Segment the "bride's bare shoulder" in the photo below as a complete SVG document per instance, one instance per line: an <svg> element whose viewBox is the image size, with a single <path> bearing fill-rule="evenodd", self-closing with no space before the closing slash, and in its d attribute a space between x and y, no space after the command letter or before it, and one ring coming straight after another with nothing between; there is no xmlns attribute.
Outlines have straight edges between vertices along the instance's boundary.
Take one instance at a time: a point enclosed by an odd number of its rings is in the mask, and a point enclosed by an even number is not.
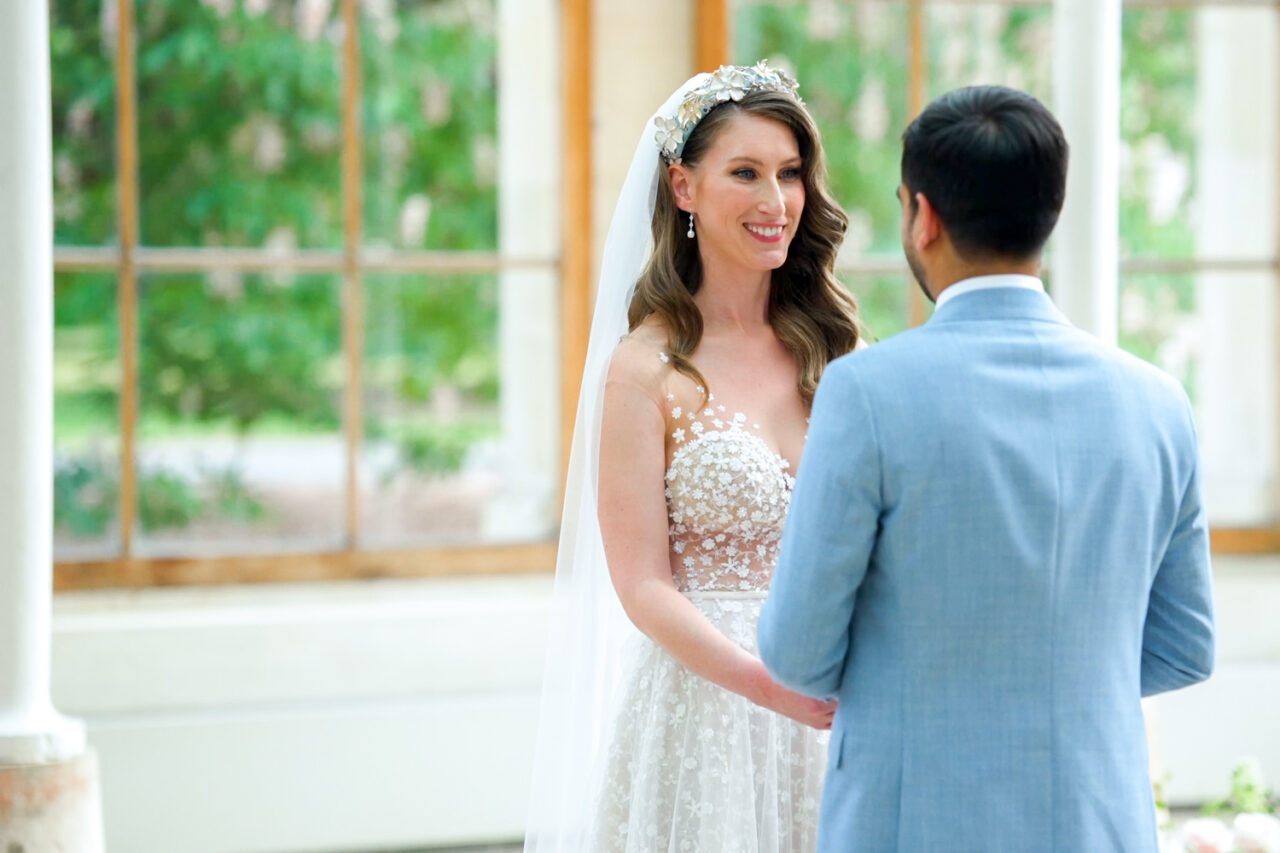
<svg viewBox="0 0 1280 853"><path fill-rule="evenodd" d="M639 326L621 339L614 352L610 365L608 379L610 383L621 382L641 388L656 400L660 400L664 392L666 377L670 370L665 351L667 344L667 334L660 322L651 317L642 322Z"/></svg>
<svg viewBox="0 0 1280 853"><path fill-rule="evenodd" d="M667 346L669 338L669 330L660 317L655 314L652 314L642 320L639 325L626 336L622 340L653 347L656 352L660 352Z"/></svg>

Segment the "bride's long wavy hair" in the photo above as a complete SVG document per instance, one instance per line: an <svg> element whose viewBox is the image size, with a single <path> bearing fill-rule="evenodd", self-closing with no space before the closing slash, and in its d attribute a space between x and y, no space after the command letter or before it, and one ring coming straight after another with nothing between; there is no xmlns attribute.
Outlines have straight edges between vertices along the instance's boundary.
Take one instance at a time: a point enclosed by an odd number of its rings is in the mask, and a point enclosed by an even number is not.
<svg viewBox="0 0 1280 853"><path fill-rule="evenodd" d="M738 101L728 101L714 107L693 130L682 152L682 163L695 168L723 128L739 113L776 120L789 127L797 140L806 202L785 263L772 272L767 317L780 341L798 361L797 386L806 406L810 405L823 370L830 361L853 350L860 336L856 302L834 277L834 260L847 228L847 217L827 190L825 157L816 126L805 108L789 95L768 91L752 91ZM696 382L707 393L708 384L689 359L703 337L703 317L693 298L702 285L703 271L697 241L688 239L667 168L661 170L652 227L654 249L637 283L627 316L632 332L648 317L656 314L668 331L668 351L673 367Z"/></svg>

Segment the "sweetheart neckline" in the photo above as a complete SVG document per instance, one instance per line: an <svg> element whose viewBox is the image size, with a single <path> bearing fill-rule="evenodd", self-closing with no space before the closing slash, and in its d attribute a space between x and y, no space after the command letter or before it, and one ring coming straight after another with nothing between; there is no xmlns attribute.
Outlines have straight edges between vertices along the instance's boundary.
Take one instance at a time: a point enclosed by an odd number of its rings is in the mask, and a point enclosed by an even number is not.
<svg viewBox="0 0 1280 853"><path fill-rule="evenodd" d="M704 430L678 446L672 455L671 461L666 467L664 474L664 480L669 478L677 457L680 453L708 436L716 434L729 434L733 432L738 432L759 443L770 456L781 464L779 468L785 472L792 472L794 468L791 462L779 452L774 450L764 438L751 432L740 426L730 426L729 428Z"/></svg>

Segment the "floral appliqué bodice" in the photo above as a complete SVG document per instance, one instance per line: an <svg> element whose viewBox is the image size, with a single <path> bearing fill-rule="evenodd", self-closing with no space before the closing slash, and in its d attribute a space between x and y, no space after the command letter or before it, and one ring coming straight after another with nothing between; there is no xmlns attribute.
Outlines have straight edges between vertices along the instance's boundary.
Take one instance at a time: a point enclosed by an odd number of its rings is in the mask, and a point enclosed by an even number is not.
<svg viewBox="0 0 1280 853"><path fill-rule="evenodd" d="M669 445L674 447L665 475L673 574L677 588L684 592L768 590L794 484L789 462L775 452L759 434L760 424L750 423L745 413L730 411L710 393L703 407L690 411L675 405L675 395L668 394Z"/></svg>

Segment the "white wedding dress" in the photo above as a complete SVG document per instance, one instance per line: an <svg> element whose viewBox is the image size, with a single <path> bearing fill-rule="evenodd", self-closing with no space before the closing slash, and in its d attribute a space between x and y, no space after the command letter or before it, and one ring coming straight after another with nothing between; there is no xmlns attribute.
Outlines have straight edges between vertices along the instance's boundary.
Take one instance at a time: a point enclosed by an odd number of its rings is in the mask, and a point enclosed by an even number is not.
<svg viewBox="0 0 1280 853"><path fill-rule="evenodd" d="M702 853L810 853L815 847L821 787L825 770L828 735L764 708L690 672L657 644L639 635L626 650L620 702L608 748L604 777L595 818L593 850L623 853L698 851ZM668 395L673 453L665 477L675 584L721 632L744 649L755 653L757 620L769 586L793 484L789 463L771 450L744 413L729 411L712 396L699 412L683 412Z"/></svg>

